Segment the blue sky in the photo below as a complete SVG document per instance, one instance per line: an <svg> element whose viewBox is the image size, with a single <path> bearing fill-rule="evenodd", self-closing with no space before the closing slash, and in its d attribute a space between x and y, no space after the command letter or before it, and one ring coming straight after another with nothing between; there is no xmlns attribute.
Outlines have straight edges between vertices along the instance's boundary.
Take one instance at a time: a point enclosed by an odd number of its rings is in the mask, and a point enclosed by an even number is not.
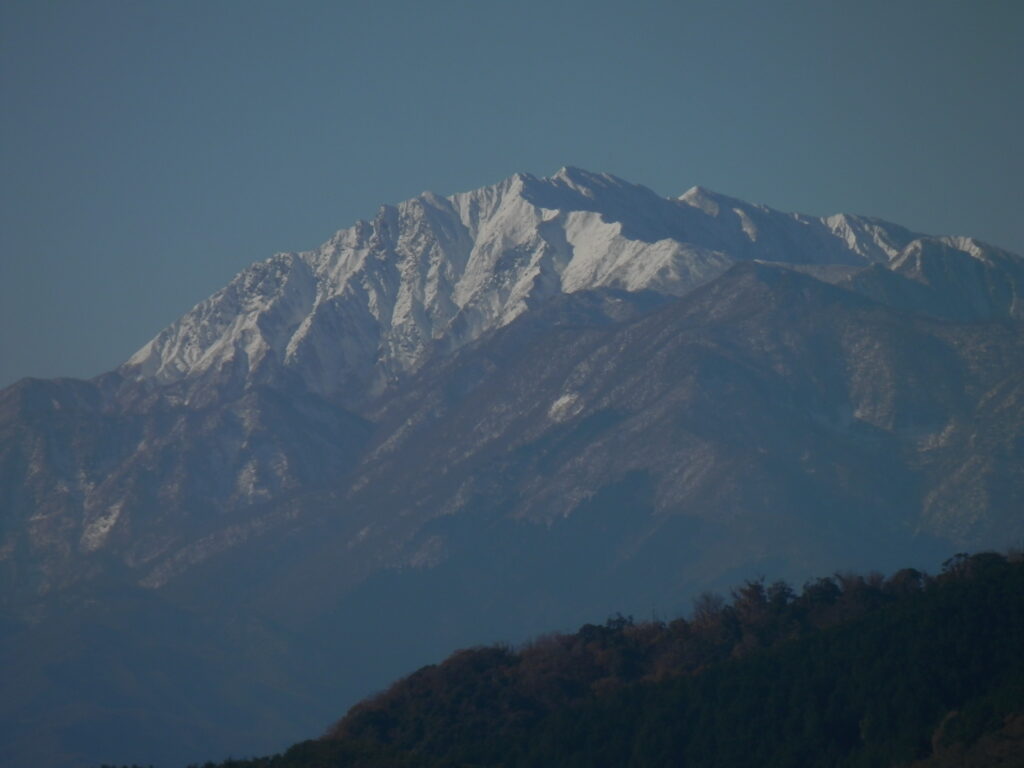
<svg viewBox="0 0 1024 768"><path fill-rule="evenodd" d="M427 189L447 194L496 182L519 170L547 176L567 164L615 174L674 196L695 184L781 209L820 214L841 211L879 216L925 232L967 234L1024 253L1024 4L1015 0L846 2L709 2L407 1L343 2L5 2L0 16L0 387L24 376L92 376L111 368L251 262L284 250L310 249L359 218Z"/></svg>

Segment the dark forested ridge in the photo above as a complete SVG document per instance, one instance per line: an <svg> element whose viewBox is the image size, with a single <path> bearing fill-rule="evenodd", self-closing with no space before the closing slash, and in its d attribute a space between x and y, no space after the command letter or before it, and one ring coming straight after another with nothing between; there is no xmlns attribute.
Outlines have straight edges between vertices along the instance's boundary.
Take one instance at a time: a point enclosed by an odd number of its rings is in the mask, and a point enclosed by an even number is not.
<svg viewBox="0 0 1024 768"><path fill-rule="evenodd" d="M917 768L1024 766L1024 558L987 553L950 559L935 578L909 568L889 576L840 574L808 583L799 594L783 582L748 581L733 591L729 601L708 593L697 600L690 619L639 622L618 615L601 625L587 624L574 634L545 636L518 649L498 646L460 650L440 664L424 667L380 694L357 705L322 738L298 744L279 756L219 763L220 768L372 768L387 766L670 766L913 766Z"/></svg>

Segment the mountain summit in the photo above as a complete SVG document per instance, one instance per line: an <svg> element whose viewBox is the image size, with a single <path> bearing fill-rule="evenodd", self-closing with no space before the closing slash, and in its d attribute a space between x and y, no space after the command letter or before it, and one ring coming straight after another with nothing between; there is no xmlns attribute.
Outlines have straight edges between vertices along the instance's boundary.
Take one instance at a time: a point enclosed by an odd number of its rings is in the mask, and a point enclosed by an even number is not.
<svg viewBox="0 0 1024 768"><path fill-rule="evenodd" d="M696 594L766 572L797 582L841 568L927 567L960 550L1016 545L1024 531L1024 259L970 238L925 236L884 221L842 214L821 218L784 213L695 187L673 200L610 175L565 167L548 179L520 173L496 185L446 197L425 193L337 233L320 248L257 262L165 330L116 370L91 380L24 380L0 392L0 647L17 678L0 701L0 751L26 766L146 762L159 754L174 762L275 749L324 727L346 705L417 665L468 644L524 637L621 613L674 612Z"/></svg>
<svg viewBox="0 0 1024 768"><path fill-rule="evenodd" d="M364 403L396 379L417 369L434 354L449 352L511 321L555 295L595 289L651 290L679 296L721 274L735 261L758 260L861 266L895 259L917 236L885 222L849 216L818 218L784 214L762 206L752 206L696 187L676 200L662 198L646 188L606 175L565 167L548 179L520 173L494 186L444 198L428 192L396 206L383 206L372 222L361 221L337 233L316 251L280 254L250 267L138 351L119 371L128 379L163 386L236 388L244 382L297 378L308 390L352 404Z"/></svg>

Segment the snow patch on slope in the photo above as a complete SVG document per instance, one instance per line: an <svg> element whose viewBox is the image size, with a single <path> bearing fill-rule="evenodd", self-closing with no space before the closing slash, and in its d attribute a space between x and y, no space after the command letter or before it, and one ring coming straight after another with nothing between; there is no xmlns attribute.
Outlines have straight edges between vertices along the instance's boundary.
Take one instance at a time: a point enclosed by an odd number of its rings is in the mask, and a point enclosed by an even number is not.
<svg viewBox="0 0 1024 768"><path fill-rule="evenodd" d="M579 413L582 409L583 405L578 394L574 392L570 392L562 395L552 403L548 410L548 416L552 421L559 422L566 421Z"/></svg>
<svg viewBox="0 0 1024 768"><path fill-rule="evenodd" d="M94 552L103 545L119 518L124 507L124 502L122 501L111 506L102 514L89 521L80 538L80 549L85 552Z"/></svg>

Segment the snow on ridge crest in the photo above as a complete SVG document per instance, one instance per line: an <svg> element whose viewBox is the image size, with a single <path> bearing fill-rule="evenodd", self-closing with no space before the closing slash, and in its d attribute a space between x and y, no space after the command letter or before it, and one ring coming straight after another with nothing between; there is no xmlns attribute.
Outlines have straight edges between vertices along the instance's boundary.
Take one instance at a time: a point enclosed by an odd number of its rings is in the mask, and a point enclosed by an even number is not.
<svg viewBox="0 0 1024 768"><path fill-rule="evenodd" d="M895 226L856 217L811 218L782 213L696 188L673 200L615 177L566 167L548 179L519 173L498 184L446 197L427 192L395 206L382 206L373 222L361 221L338 232L316 250L284 254L253 264L134 354L120 369L130 378L165 385L207 378L237 383L296 374L313 392L355 400L420 366L430 355L452 350L510 321L553 294L605 287L659 291L679 295L719 275L735 261L754 258L824 263L864 263L891 259L914 236Z"/></svg>

